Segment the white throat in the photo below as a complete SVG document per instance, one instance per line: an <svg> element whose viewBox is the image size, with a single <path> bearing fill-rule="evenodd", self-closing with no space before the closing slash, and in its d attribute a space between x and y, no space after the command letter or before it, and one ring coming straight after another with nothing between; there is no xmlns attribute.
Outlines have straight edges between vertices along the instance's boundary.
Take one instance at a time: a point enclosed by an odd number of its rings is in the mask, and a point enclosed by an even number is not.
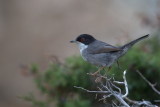
<svg viewBox="0 0 160 107"><path fill-rule="evenodd" d="M89 46L79 42L78 45L80 50L81 56L83 51L84 50Z"/></svg>

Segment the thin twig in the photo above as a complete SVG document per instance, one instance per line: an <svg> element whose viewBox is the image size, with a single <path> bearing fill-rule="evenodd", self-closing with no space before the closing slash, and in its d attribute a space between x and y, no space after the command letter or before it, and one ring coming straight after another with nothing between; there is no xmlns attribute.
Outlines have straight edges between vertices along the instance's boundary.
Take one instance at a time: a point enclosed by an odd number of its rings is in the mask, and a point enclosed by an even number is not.
<svg viewBox="0 0 160 107"><path fill-rule="evenodd" d="M155 105L154 105L149 101L144 101L146 100L142 101L138 101L132 100L127 97L125 97L125 101L126 99L129 103L139 106L144 105L142 106L153 107L159 107Z"/></svg>
<svg viewBox="0 0 160 107"><path fill-rule="evenodd" d="M135 71L142 77L144 81L148 83L149 85L156 93L160 95L160 91L159 91L155 88L155 84L153 84L145 78L142 74L142 73L137 70Z"/></svg>
<svg viewBox="0 0 160 107"><path fill-rule="evenodd" d="M112 86L118 90L121 95L121 89L117 86L111 82Z"/></svg>
<svg viewBox="0 0 160 107"><path fill-rule="evenodd" d="M160 103L160 100L154 100L154 102Z"/></svg>
<svg viewBox="0 0 160 107"><path fill-rule="evenodd" d="M103 98L99 99L99 101L104 100L107 98L111 97L113 95L111 94L107 95L104 95Z"/></svg>
<svg viewBox="0 0 160 107"><path fill-rule="evenodd" d="M114 95L117 99L118 101L122 103L125 107L130 107L127 103L122 97L120 94L114 94Z"/></svg>
<svg viewBox="0 0 160 107"><path fill-rule="evenodd" d="M120 84L124 84L124 82L116 81L112 81L115 83Z"/></svg>
<svg viewBox="0 0 160 107"><path fill-rule="evenodd" d="M105 92L105 94L109 92L107 91L91 91L86 89L82 87L73 86L75 87L73 88L78 88L90 93L100 93L104 94Z"/></svg>

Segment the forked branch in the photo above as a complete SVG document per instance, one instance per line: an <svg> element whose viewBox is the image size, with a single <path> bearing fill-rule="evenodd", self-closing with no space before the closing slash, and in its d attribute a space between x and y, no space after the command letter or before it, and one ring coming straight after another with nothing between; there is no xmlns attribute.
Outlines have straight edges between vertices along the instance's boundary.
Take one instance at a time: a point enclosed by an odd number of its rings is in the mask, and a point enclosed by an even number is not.
<svg viewBox="0 0 160 107"><path fill-rule="evenodd" d="M113 78L107 78L105 75L105 77L100 74L99 74L97 78L96 76L96 81L97 83L97 79L100 86L98 87L99 91L94 91L88 90L82 87L74 86L76 88L81 89L89 93L95 93L104 95L98 100L101 101L103 100L105 102L107 98L108 98L112 96L116 97L114 98L120 103L115 103L113 100L112 105L116 106L120 106L129 107L134 105L135 106L140 106L144 105L142 106L153 107L159 107L155 105L154 105L149 101L144 101L146 100L141 101L137 101L129 99L127 96L129 94L127 81L126 78L126 71L124 71L123 74L123 82L115 80L113 76ZM154 84L150 83L138 70L137 72L145 81L146 82L149 84L156 93L160 94L160 92L156 89ZM125 88L119 88L121 87L116 85L124 85ZM125 90L125 93L123 94L122 95L122 90ZM103 78L105 81L104 83L102 80Z"/></svg>
<svg viewBox="0 0 160 107"><path fill-rule="evenodd" d="M160 95L160 91L159 91L155 88L156 84L153 84L145 78L142 74L142 73L137 70L136 71L143 79L147 84L148 82L148 84L156 93Z"/></svg>

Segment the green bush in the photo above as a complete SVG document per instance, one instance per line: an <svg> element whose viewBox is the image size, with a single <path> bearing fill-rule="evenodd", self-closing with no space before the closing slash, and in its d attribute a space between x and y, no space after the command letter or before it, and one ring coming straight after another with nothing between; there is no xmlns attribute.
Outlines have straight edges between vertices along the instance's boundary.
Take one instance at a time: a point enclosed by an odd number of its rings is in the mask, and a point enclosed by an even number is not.
<svg viewBox="0 0 160 107"><path fill-rule="evenodd" d="M94 81L95 81L93 77L92 77L86 74L89 72L94 72L98 69L96 67L84 61L83 60L80 56L72 56L74 57L70 57L65 60L64 64L57 63L53 63L49 64L48 69L44 72L39 72L39 68L35 64L31 66L31 71L34 76L34 79L36 84L38 88L41 92L42 93L47 96L46 100L42 101L36 100L33 95L28 95L24 97L23 98L28 101L32 102L33 106L38 107L50 107L51 103L53 103L54 102L57 107L91 107L95 106L96 107L101 104L103 104L103 102L98 102L97 98L96 100L94 94L88 93L81 90L76 89L72 86L78 86L83 87L89 90L97 90L97 83L96 85ZM159 48L160 46L158 38L158 36L153 37L155 38L150 38L143 43L144 44L134 46L128 53L119 60L120 62L120 67L119 69L115 63L110 71L106 73L111 76L113 76L118 80L122 80L122 75L123 71L127 69L127 79L129 87L129 97L132 99L136 100L140 100L144 99L154 101L152 100L160 99L160 98L149 86L135 71L138 70L150 81L153 83L157 83L157 87L155 87L160 89L160 52ZM106 71L102 71L103 74Z"/></svg>
<svg viewBox="0 0 160 107"><path fill-rule="evenodd" d="M95 96L80 90L78 90L72 86L81 86L87 89L94 90L96 90L96 85L93 78L86 74L89 72L92 72L96 71L96 67L85 62L79 56L75 56L73 57L67 58L64 64L54 63L50 63L47 70L44 72L39 72L38 69L39 67L34 64L31 67L31 71L34 76L34 80L38 88L43 94L48 96L49 100L47 98L46 102L48 103L48 106L45 105L41 107L49 107L49 103L54 102L56 102L57 107L89 107L91 106L91 102L95 102ZM35 107L35 104L43 103L45 101L39 101L32 98L33 96L26 96L23 98L31 99L26 101L31 101L33 104ZM37 103L33 103L34 102L39 102Z"/></svg>

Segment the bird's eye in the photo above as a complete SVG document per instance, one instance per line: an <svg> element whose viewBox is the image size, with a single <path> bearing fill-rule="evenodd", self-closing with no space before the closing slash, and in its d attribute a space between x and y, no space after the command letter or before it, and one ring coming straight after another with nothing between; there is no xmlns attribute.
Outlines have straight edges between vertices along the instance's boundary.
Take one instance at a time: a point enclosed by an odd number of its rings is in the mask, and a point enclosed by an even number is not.
<svg viewBox="0 0 160 107"><path fill-rule="evenodd" d="M80 41L80 42L84 42L85 40L85 38L81 38Z"/></svg>

